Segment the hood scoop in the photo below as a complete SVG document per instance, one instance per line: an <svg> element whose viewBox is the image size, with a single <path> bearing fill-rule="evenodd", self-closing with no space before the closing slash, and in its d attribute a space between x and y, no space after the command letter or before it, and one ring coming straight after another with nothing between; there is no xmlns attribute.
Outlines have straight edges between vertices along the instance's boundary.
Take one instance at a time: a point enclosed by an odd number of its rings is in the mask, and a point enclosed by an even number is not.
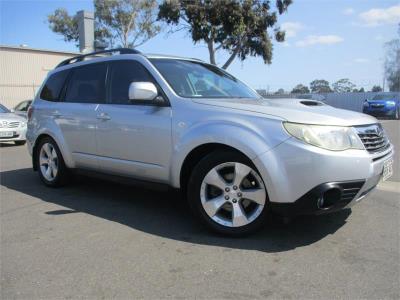
<svg viewBox="0 0 400 300"><path fill-rule="evenodd" d="M304 101L300 101L300 103L306 106L322 106L325 104L323 103L318 101L308 100L302 100Z"/></svg>

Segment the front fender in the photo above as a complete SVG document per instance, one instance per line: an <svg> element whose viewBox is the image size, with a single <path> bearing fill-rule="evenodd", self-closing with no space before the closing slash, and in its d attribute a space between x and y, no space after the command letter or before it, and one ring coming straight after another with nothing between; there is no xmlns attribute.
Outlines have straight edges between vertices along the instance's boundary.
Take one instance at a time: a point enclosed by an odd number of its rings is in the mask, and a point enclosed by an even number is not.
<svg viewBox="0 0 400 300"><path fill-rule="evenodd" d="M180 188L180 174L185 159L190 153L193 150L200 146L207 144L219 144L228 146L236 149L244 154L252 160L261 154L270 150L288 138L281 130L281 122L277 121L271 121L270 127L268 131L279 133L275 135L269 134L264 130L256 126L251 127L227 121L206 122L187 129L184 133L177 137L173 151L170 176L172 186Z"/></svg>

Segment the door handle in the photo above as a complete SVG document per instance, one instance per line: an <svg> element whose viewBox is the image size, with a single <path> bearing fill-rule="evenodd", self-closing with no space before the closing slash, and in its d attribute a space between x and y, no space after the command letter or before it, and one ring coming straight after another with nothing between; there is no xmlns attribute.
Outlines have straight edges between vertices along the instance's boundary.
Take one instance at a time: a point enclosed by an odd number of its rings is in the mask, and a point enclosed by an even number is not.
<svg viewBox="0 0 400 300"><path fill-rule="evenodd" d="M108 114L104 113L99 113L101 114L97 115L97 119L105 121L110 120L111 120L111 118Z"/></svg>

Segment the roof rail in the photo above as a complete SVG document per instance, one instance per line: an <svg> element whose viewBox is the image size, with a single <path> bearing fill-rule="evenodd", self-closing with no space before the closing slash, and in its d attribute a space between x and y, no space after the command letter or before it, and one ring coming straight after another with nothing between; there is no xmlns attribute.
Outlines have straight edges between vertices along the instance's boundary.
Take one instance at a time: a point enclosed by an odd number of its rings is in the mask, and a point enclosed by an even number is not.
<svg viewBox="0 0 400 300"><path fill-rule="evenodd" d="M99 54L110 53L119 52L119 54L141 54L141 52L137 50L129 48L114 48L116 49L111 49L98 51L80 55L67 59L58 64L56 67L57 68L73 63L83 61L85 57L95 56Z"/></svg>

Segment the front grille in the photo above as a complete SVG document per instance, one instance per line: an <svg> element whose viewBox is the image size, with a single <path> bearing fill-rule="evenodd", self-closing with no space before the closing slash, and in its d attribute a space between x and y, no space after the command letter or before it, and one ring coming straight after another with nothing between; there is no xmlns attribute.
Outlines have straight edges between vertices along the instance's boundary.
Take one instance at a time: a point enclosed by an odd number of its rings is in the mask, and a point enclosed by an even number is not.
<svg viewBox="0 0 400 300"><path fill-rule="evenodd" d="M358 135L363 143L365 148L368 152L373 153L380 152L386 150L390 145L385 133L381 125L382 124L372 124L374 125L363 126L359 126L355 127L357 131Z"/></svg>
<svg viewBox="0 0 400 300"><path fill-rule="evenodd" d="M372 104L371 106L375 108L382 108L385 106L382 104Z"/></svg>
<svg viewBox="0 0 400 300"><path fill-rule="evenodd" d="M364 181L352 181L354 182L350 182L340 183L339 186L341 187L342 191L340 202L348 203L351 202L358 193L364 184Z"/></svg>
<svg viewBox="0 0 400 300"><path fill-rule="evenodd" d="M10 128L14 128L19 127L20 123L21 122L9 122L7 127Z"/></svg>

